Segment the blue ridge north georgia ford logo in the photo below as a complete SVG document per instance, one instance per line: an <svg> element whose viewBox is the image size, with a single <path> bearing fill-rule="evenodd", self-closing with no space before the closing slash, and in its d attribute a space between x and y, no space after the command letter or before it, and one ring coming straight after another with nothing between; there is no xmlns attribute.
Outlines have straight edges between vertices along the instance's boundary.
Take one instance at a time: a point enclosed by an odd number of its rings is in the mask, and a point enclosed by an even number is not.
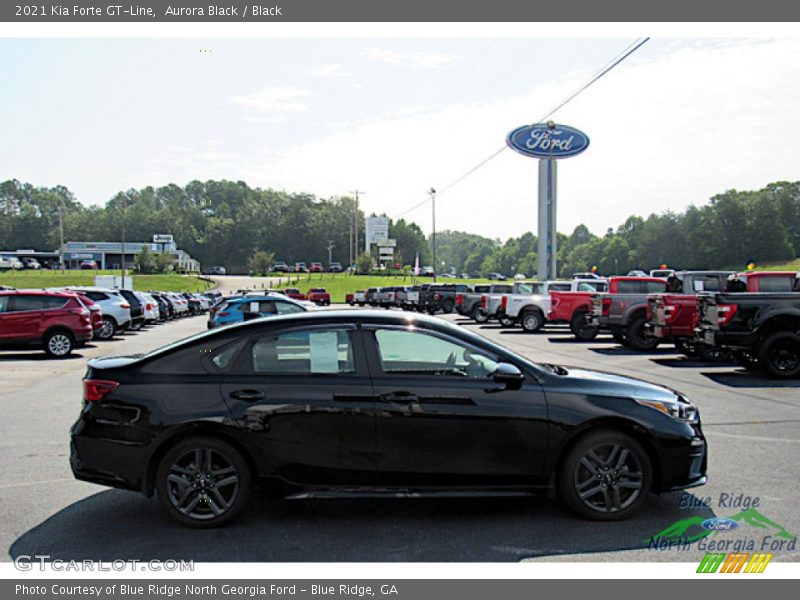
<svg viewBox="0 0 800 600"><path fill-rule="evenodd" d="M527 156L542 158L564 158L576 155L584 151L589 145L589 139L587 135L579 130L568 126L551 123L538 124L522 126L509 133L506 140L508 146L520 153Z"/></svg>

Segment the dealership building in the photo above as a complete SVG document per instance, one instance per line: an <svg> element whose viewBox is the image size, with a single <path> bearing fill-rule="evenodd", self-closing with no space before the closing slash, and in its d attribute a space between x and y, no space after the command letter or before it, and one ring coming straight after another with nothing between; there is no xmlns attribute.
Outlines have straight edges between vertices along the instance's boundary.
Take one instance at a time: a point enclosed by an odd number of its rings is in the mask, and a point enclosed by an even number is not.
<svg viewBox="0 0 800 600"><path fill-rule="evenodd" d="M77 242L71 241L64 244L63 252L65 267L69 269L79 269L81 261L94 260L100 269L121 269L123 248L121 242ZM124 247L124 263L127 268L133 268L136 256L145 245L155 254L163 252L172 256L175 270L192 272L200 270L200 263L184 251L177 248L174 242L161 243L139 242L125 242Z"/></svg>

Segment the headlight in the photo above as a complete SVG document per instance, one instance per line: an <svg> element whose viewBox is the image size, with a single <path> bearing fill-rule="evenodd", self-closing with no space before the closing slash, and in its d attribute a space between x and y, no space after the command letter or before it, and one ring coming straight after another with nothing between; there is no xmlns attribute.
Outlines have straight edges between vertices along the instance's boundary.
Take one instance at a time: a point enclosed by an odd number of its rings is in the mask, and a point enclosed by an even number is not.
<svg viewBox="0 0 800 600"><path fill-rule="evenodd" d="M683 421L694 422L697 418L697 410L694 405L682 396L677 396L673 399L652 399L634 398L635 401L641 405L657 410L673 418Z"/></svg>

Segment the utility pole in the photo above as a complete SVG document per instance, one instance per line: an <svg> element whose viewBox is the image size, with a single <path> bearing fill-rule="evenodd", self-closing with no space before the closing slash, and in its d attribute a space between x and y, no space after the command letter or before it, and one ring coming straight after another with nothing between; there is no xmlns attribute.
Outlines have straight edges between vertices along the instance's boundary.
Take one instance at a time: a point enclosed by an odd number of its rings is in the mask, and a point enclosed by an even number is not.
<svg viewBox="0 0 800 600"><path fill-rule="evenodd" d="M349 225L349 261L346 272L351 273L353 264L353 222L352 213L348 217Z"/></svg>
<svg viewBox="0 0 800 600"><path fill-rule="evenodd" d="M358 232L359 210L359 194L365 194L366 192L356 189L356 190L349 192L354 195L355 199L354 224L355 247L356 251L355 254L357 258L358 255L358 247L359 239ZM368 247L365 251L369 251Z"/></svg>
<svg viewBox="0 0 800 600"><path fill-rule="evenodd" d="M122 198L122 207L121 250L121 276L120 289L123 289L125 284L125 225L126 215L125 211L126 207L126 198Z"/></svg>
<svg viewBox="0 0 800 600"><path fill-rule="evenodd" d="M63 274L65 269L64 258L64 239L63 216L63 203L60 203L58 209L59 219L60 241L59 255L60 257L60 268Z"/></svg>
<svg viewBox="0 0 800 600"><path fill-rule="evenodd" d="M332 261L332 251L335 246L333 240L328 240L328 244L327 248L328 252L328 259L329 257L328 263L330 267L330 265Z"/></svg>
<svg viewBox="0 0 800 600"><path fill-rule="evenodd" d="M432 186L428 192L431 197L432 207L432 240L433 270L433 282L436 283L438 268L436 261L436 216L435 205L436 191Z"/></svg>

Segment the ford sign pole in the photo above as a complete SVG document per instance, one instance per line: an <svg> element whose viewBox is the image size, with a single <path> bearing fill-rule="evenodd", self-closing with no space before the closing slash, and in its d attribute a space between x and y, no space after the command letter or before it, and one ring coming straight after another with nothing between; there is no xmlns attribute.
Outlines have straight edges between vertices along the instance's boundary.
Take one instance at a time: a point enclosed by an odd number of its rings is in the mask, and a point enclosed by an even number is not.
<svg viewBox="0 0 800 600"><path fill-rule="evenodd" d="M512 149L526 156L539 158L538 223L538 278L543 281L555 279L557 275L557 238L556 217L557 195L557 159L576 155L584 151L589 145L589 138L582 132L573 128L556 124L551 121L545 124L537 124L520 127L509 133L506 142Z"/></svg>

